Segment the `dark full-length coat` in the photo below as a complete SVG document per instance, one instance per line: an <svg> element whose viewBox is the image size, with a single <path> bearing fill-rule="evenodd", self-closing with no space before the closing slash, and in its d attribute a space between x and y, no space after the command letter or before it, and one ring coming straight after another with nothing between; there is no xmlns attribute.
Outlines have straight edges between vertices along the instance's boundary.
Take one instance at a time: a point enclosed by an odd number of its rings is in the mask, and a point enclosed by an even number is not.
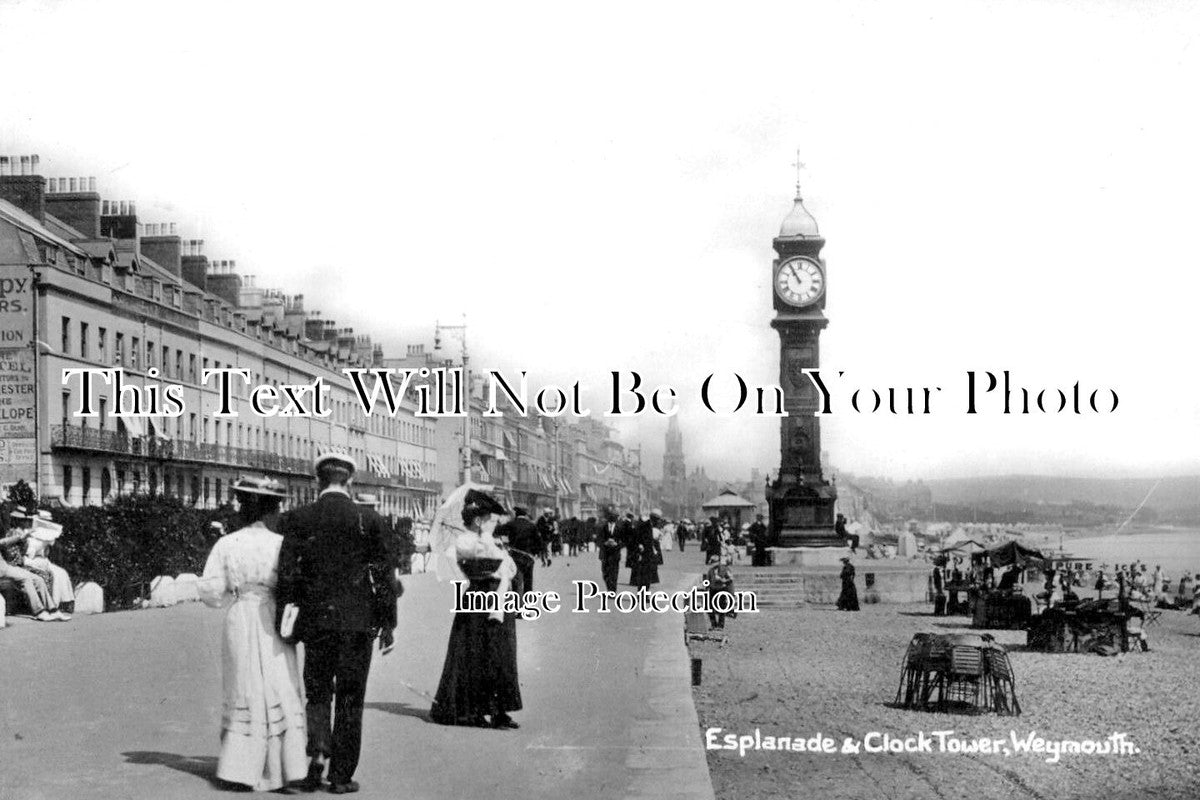
<svg viewBox="0 0 1200 800"><path fill-rule="evenodd" d="M768 549L770 545L768 529L766 525L759 520L750 525L749 538L754 547L752 561L752 566L770 566L770 553Z"/></svg>
<svg viewBox="0 0 1200 800"><path fill-rule="evenodd" d="M601 563L603 580L607 591L617 592L618 581L621 559L621 550L625 545L623 529L620 522L606 522L596 524L596 533L598 556Z"/></svg>
<svg viewBox="0 0 1200 800"><path fill-rule="evenodd" d="M842 583L841 593L837 602L838 610L856 611L860 610L855 581L855 570L853 566L847 563L843 567L840 575Z"/></svg>
<svg viewBox="0 0 1200 800"><path fill-rule="evenodd" d="M542 549L542 540L538 528L528 517L518 516L496 529L496 536L507 538L510 549L517 550L534 557L538 556ZM533 575L535 558L515 560L520 571L525 591L531 591L534 587Z"/></svg>
<svg viewBox="0 0 1200 800"><path fill-rule="evenodd" d="M661 556L653 534L653 525L648 519L636 524L629 539L628 562L631 569L630 584L635 587L648 587L659 582L658 566L661 561Z"/></svg>

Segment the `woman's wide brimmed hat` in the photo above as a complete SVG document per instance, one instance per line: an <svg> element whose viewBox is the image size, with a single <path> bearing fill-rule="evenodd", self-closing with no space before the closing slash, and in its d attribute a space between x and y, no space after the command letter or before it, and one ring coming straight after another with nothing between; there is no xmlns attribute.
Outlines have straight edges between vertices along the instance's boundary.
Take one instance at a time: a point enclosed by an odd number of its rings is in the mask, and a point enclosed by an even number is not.
<svg viewBox="0 0 1200 800"><path fill-rule="evenodd" d="M232 488L234 492L240 494L255 495L281 498L285 498L287 494L285 487L276 480L265 478L244 478L237 481Z"/></svg>
<svg viewBox="0 0 1200 800"><path fill-rule="evenodd" d="M507 513L505 507L491 495L484 491L474 489L470 489L463 500L464 510L474 508L484 513L503 515Z"/></svg>

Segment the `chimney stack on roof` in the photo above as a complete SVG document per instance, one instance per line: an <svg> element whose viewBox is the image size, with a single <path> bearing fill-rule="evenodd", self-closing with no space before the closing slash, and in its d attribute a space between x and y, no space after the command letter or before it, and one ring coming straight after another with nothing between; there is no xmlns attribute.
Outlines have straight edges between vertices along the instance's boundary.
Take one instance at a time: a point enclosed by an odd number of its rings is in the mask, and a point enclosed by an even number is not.
<svg viewBox="0 0 1200 800"><path fill-rule="evenodd" d="M100 236L123 240L133 240L138 238L136 211L136 204L132 201L107 201L102 207L100 226Z"/></svg>
<svg viewBox="0 0 1200 800"><path fill-rule="evenodd" d="M182 277L182 243L174 231L175 223L148 223L145 227L145 235L139 242L139 249L141 253L161 266L176 277Z"/></svg>
<svg viewBox="0 0 1200 800"><path fill-rule="evenodd" d="M189 239L184 245L184 252L181 258L181 274L185 280L202 290L208 291L207 275L209 264L208 260L203 254L203 248L204 240L198 239Z"/></svg>
<svg viewBox="0 0 1200 800"><path fill-rule="evenodd" d="M100 216L107 213L107 202L103 203L96 191L96 177L76 178L61 177L49 180L49 192L45 199L46 212L66 224L80 232L84 238L93 239L101 238ZM72 182L78 187L78 191L71 190Z"/></svg>
<svg viewBox="0 0 1200 800"><path fill-rule="evenodd" d="M0 156L0 199L8 201L36 219L41 223L45 222L45 206L46 180L36 173L40 172L38 156L21 155L23 156Z"/></svg>
<svg viewBox="0 0 1200 800"><path fill-rule="evenodd" d="M239 307L240 296L243 285L242 279L235 272L235 260L221 260L214 262L213 268L207 278L208 290L219 297L235 309Z"/></svg>

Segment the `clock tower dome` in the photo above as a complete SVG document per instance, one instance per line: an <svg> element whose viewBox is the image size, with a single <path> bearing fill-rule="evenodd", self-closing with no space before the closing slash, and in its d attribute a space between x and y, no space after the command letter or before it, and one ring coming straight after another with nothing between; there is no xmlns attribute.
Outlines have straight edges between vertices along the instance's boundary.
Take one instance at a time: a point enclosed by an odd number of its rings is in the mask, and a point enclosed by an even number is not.
<svg viewBox="0 0 1200 800"><path fill-rule="evenodd" d="M803 204L798 181L794 205L772 243L777 256L772 263L772 296L775 315L770 324L780 335L780 385L784 391L786 416L781 421L781 461L777 479L767 487L771 536L776 547L841 546L845 544L834 532L835 488L822 476L820 420L815 414L819 406L818 392L802 370L818 368L820 335L829 322L824 312L827 293L826 265L820 254L825 243L815 220Z"/></svg>

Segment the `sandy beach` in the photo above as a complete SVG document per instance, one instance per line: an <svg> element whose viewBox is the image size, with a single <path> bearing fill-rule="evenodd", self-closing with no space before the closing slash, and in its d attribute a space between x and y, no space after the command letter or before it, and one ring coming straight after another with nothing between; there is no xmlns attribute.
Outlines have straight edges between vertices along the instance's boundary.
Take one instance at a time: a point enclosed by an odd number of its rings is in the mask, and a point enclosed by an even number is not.
<svg viewBox="0 0 1200 800"><path fill-rule="evenodd" d="M693 690L702 729L721 728L716 742L729 733L832 738L840 751L826 753L709 749L708 761L717 798L910 798L1178 798L1192 795L1200 779L1200 693L1195 680L1195 661L1200 652L1200 618L1170 610L1148 629L1152 651L1107 657L1092 655L1052 655L1026 651L1024 631L994 631L995 638L1009 648L1022 716L932 714L888 707L895 697L905 648L913 633L969 631L967 617L934 618L924 605L866 605L860 613L839 612L828 606L765 610L728 623L726 644L701 642L694 651L703 658L703 684ZM1010 754L927 752L905 754L840 752L845 737L861 741L871 731L902 739L951 730L955 739L1000 739L1008 743ZM1105 740L1118 732L1139 751L1128 755L1062 755L1057 763L1047 763L1045 754L1012 751L1013 736L1023 741L1032 734L1047 740Z"/></svg>

